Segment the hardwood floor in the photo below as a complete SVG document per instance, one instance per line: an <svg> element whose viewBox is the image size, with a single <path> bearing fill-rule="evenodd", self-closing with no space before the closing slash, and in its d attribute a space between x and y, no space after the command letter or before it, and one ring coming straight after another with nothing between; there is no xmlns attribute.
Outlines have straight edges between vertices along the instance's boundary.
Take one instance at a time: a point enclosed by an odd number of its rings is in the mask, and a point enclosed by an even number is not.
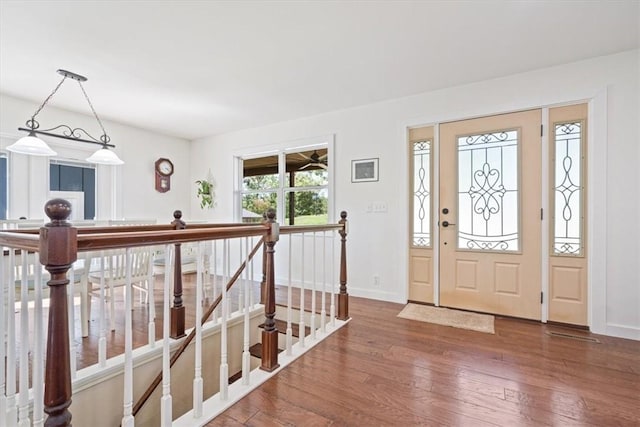
<svg viewBox="0 0 640 427"><path fill-rule="evenodd" d="M591 334L582 330L499 317L495 321L495 335L469 331L403 319L396 317L404 305L351 297L349 302L352 321L208 424L208 426L316 425L361 426L431 425L474 426L494 425L503 426L553 425L596 426L640 426L640 342ZM97 362L98 304L93 304L89 338L76 338L78 368ZM137 303L134 309L134 348L145 344L148 307ZM123 351L123 313L119 310L116 331L107 333L109 357ZM193 277L185 276L185 301L187 308L187 328L193 326ZM161 277L156 281L157 338L161 337L162 300ZM596 338L598 342L552 336L548 332L558 332L581 337ZM282 303L287 299L283 288L277 288L276 296ZM296 291L293 301L300 301ZM310 308L310 297L305 302Z"/></svg>
<svg viewBox="0 0 640 427"><path fill-rule="evenodd" d="M507 318L496 318L494 335L396 318L403 305L350 297L351 322L212 421L207 426L265 426L286 425L307 426L458 425L481 426L489 425L508 426L548 425L640 426L640 342L595 335L584 331ZM548 335L553 331L597 339L599 343Z"/></svg>

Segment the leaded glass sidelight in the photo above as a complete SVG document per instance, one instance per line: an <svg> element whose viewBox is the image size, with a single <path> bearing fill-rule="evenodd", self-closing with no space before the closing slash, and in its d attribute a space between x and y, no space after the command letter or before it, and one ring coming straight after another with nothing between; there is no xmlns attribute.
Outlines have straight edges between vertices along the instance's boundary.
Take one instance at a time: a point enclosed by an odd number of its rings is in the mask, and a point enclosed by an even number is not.
<svg viewBox="0 0 640 427"><path fill-rule="evenodd" d="M555 124L554 155L554 190L553 255L582 255L582 201L583 197L582 172L582 122L576 122Z"/></svg>
<svg viewBox="0 0 640 427"><path fill-rule="evenodd" d="M519 177L518 144L519 134L517 130L505 130L492 133L471 135L458 138L458 248L485 251L519 251Z"/></svg>
<svg viewBox="0 0 640 427"><path fill-rule="evenodd" d="M413 143L412 162L413 160L413 225L412 242L413 246L426 247L431 247L431 141L419 141Z"/></svg>

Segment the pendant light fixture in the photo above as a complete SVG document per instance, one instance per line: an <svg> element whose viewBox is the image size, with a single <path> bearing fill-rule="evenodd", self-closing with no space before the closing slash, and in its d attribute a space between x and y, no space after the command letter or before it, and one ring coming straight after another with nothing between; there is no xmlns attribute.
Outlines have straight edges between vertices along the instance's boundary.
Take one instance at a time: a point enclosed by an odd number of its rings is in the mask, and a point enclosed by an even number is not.
<svg viewBox="0 0 640 427"><path fill-rule="evenodd" d="M53 156L58 155L43 140L37 137L38 134L80 142L102 145L97 151L86 160L91 163L111 165L119 165L125 163L108 147L115 148L114 144L110 144L110 138L107 134L82 84L87 78L78 74L60 69L56 70L63 78L26 123L26 128L17 128L21 131L28 132L28 135L20 139L13 144L7 147L8 150L17 153L38 156ZM67 125L63 124L47 129L39 130L40 126L36 119L36 117L62 85L67 78L77 81L103 133L98 140L81 128L73 128Z"/></svg>

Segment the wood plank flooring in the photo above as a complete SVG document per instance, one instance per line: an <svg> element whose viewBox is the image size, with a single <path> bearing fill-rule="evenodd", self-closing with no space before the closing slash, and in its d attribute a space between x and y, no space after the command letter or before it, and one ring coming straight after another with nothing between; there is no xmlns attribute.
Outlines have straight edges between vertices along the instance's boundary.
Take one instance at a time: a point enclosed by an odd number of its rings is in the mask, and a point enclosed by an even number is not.
<svg viewBox="0 0 640 427"><path fill-rule="evenodd" d="M640 426L640 342L591 334L585 331L507 318L496 318L494 335L457 329L403 319L395 317L404 305L350 297L351 322L211 422L208 426L261 426L265 425L324 426L406 426L421 425L481 426L488 425L511 426L547 425L600 426ZM93 304L89 338L76 338L78 368L97 362L98 304ZM134 310L134 348L146 344L147 306L136 303ZM110 357L123 351L123 312L119 309L116 331L108 333ZM185 276L185 303L187 307L187 327L193 326L193 277ZM160 276L156 281L157 338L161 337L162 288ZM598 338L599 343L549 336L551 331ZM285 287L279 287L275 294L280 303L286 301ZM299 301L299 292L294 292L293 301ZM305 303L310 309L310 299L307 295ZM255 283L255 296L260 291Z"/></svg>
<svg viewBox="0 0 640 427"><path fill-rule="evenodd" d="M584 331L507 318L496 318L494 335L418 322L395 317L404 305L350 297L351 322L212 421L206 426L406 426L411 425L498 426L562 425L583 426L640 426L640 342L594 335ZM599 343L549 336L550 331L598 338Z"/></svg>

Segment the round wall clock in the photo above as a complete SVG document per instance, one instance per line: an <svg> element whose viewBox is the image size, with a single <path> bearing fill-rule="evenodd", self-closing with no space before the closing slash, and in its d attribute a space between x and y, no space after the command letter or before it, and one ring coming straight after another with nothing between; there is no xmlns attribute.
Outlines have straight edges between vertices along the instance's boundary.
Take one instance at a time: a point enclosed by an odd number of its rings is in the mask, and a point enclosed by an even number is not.
<svg viewBox="0 0 640 427"><path fill-rule="evenodd" d="M163 193L170 190L170 178L174 171L174 165L169 159L165 158L159 158L155 163L155 187L156 191Z"/></svg>

